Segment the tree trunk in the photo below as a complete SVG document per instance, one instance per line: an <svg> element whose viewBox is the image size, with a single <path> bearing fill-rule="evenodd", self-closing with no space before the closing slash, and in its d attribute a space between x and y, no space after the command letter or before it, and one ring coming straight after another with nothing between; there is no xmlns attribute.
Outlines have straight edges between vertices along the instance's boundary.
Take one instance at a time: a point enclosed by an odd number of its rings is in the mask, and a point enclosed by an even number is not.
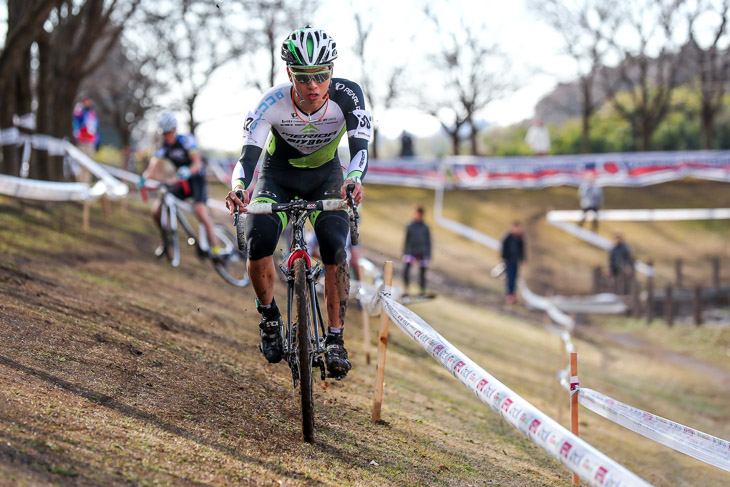
<svg viewBox="0 0 730 487"><path fill-rule="evenodd" d="M592 113L592 99L591 86L587 80L582 80L581 85L583 107L582 108L582 126L581 145L583 153L587 154L591 152L590 147L590 120Z"/></svg>
<svg viewBox="0 0 730 487"><path fill-rule="evenodd" d="M62 77L57 73L62 67L57 63L62 62L54 58L54 54L47 37L42 35L38 40L39 54L37 128L36 132L56 138L73 140L72 116L76 93L80 82L80 78ZM63 158L59 156L51 156L45 151L35 151L36 157L35 164L31 164L31 174L37 179L55 181L61 180L63 176Z"/></svg>
<svg viewBox="0 0 730 487"><path fill-rule="evenodd" d="M194 137L198 124L194 117L194 105L198 94L194 93L188 98L186 104L187 106L188 115L189 119L190 132Z"/></svg>
<svg viewBox="0 0 730 487"><path fill-rule="evenodd" d="M477 140L478 132L473 123L470 122L471 129L470 134L470 141L471 155L475 156L479 156L478 145Z"/></svg>
<svg viewBox="0 0 730 487"><path fill-rule="evenodd" d="M49 101L51 88L51 77L50 48L47 36L42 34L38 39L39 63L37 89L38 105L36 114L37 128L37 133L44 134L50 134L50 116L49 111L51 105ZM48 161L48 154L43 152L39 151L30 167L30 177L35 179L49 180Z"/></svg>
<svg viewBox="0 0 730 487"><path fill-rule="evenodd" d="M458 128L453 131L450 135L452 139L452 147L453 155L459 155L459 142L460 142L458 134Z"/></svg>
<svg viewBox="0 0 730 487"><path fill-rule="evenodd" d="M7 64L8 76L3 76L4 82L0 83L0 130L11 128L13 124L13 116L28 113L30 109L31 98L30 89L30 51L21 46L15 54L13 60ZM1 147L0 162L0 173L16 176L20 173L20 161L18 148L14 145L5 145ZM8 18L7 27L9 31L13 29L20 24L31 8L31 3L26 0L10 0L7 4L7 14Z"/></svg>
<svg viewBox="0 0 730 487"><path fill-rule="evenodd" d="M709 103L703 100L701 110L701 120L702 142L702 148L706 150L713 149L714 145L713 140L714 124L715 112L712 108Z"/></svg>
<svg viewBox="0 0 730 487"><path fill-rule="evenodd" d="M8 81L5 87L5 92L0 93L0 130L13 127L13 115L15 111L15 99L12 95L14 88L14 79ZM16 176L19 176L19 165L18 150L15 145L2 145L0 156L0 173Z"/></svg>

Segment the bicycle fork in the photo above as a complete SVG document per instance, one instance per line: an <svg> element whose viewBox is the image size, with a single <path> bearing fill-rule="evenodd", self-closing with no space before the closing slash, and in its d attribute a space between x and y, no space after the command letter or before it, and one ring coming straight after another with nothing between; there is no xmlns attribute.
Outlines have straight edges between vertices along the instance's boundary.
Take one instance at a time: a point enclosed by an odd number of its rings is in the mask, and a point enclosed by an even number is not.
<svg viewBox="0 0 730 487"><path fill-rule="evenodd" d="M326 380L326 372L325 365L322 355L325 350L322 345L320 337L324 335L324 328L321 309L316 293L316 283L322 271L321 265L317 264L312 268L308 268L306 275L307 285L309 289L310 300L309 304L312 327L310 335L311 344L310 351L312 366L320 369L321 380ZM299 371L298 350L296 342L297 332L296 326L309 326L309 324L294 323L292 317L294 294L294 276L292 270L282 264L280 266L287 282L287 314L286 333L282 336L284 353L292 372L293 384L294 389L298 386L300 377Z"/></svg>

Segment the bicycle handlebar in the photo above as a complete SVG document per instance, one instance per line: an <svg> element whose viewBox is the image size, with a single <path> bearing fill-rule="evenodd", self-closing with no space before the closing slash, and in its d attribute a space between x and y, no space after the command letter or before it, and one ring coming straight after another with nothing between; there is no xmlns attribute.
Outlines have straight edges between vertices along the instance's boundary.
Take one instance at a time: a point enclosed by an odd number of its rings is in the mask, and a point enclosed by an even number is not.
<svg viewBox="0 0 730 487"><path fill-rule="evenodd" d="M300 200L296 200L285 203L256 203L247 205L244 211L249 214L268 214L278 212L288 211L298 209L302 210L323 211L331 211L344 210L348 208L348 204L346 201L337 199L338 200L320 200L311 202Z"/></svg>

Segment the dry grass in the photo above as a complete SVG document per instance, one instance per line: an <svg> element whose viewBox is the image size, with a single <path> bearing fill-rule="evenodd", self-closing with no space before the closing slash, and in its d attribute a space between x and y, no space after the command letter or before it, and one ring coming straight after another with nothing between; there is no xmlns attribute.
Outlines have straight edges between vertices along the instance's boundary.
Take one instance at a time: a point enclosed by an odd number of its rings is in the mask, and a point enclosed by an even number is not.
<svg viewBox="0 0 730 487"><path fill-rule="evenodd" d="M80 208L71 204L46 210L5 200L0 206L0 485L536 485L570 485L566 470L497 417L392 324L383 413L387 426L370 423L374 366L364 364L359 316L349 313L346 336L355 366L348 379L317 391L318 443L311 446L300 442L297 399L286 366L265 364L258 350L252 290L231 288L188 251L179 270L154 260L155 233L142 205L132 204L128 215L115 214L114 223L103 223L96 207L92 232L80 234ZM581 354L581 383L630 404L724 438L730 438L730 385L719 375L698 380L698 366L707 363L730 375L726 351L730 346L727 329L653 326L616 319L582 328L576 344ZM412 306L415 311L491 374L551 416L567 424L567 395L558 388L554 376L560 362L561 341L532 319L495 312L442 295L435 300ZM726 485L729 474L639 437L583 409L580 433L592 444L657 486ZM496 237L515 215L526 221L550 205L566 208L574 202L574 192L559 188L544 192L499 192L447 195L447 215ZM402 232L416 202L431 206L432 192L411 190L387 188L369 186L362 237L370 253L397 260L402 244ZM476 286L486 294L499 287L483 275L497 260L493 253L433 226L436 250L433 271ZM535 219L531 239L546 255L535 256L554 277L563 275L561 255L568 254L581 262L601 257ZM628 336L636 346L617 346L615 335ZM697 361L680 363L668 351Z"/></svg>

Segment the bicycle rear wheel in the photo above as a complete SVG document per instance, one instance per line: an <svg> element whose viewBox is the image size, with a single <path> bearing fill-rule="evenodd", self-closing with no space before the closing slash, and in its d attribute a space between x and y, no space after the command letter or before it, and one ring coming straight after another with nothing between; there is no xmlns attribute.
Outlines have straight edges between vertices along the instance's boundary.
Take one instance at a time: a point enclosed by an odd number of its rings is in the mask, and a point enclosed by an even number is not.
<svg viewBox="0 0 730 487"><path fill-rule="evenodd" d="M250 283L246 267L246 252L239 249L238 240L228 228L222 225L218 224L214 226L214 232L219 242L220 250L220 256L212 261L217 272L229 283L238 287L244 287Z"/></svg>
<svg viewBox="0 0 730 487"><path fill-rule="evenodd" d="M296 332L299 368L302 415L302 428L304 440L310 443L314 443L314 416L313 393L312 361L310 329L311 325L309 288L307 284L306 274L307 270L304 258L298 258L294 264L294 287L296 316L297 322Z"/></svg>

